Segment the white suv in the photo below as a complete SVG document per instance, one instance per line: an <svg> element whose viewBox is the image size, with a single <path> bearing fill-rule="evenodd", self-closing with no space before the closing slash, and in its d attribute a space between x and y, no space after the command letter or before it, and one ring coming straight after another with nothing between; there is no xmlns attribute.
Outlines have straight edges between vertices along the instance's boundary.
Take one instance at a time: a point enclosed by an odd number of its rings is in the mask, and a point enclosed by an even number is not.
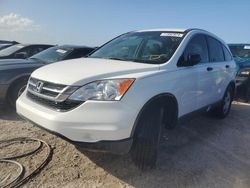
<svg viewBox="0 0 250 188"><path fill-rule="evenodd" d="M179 29L156 29L129 32L118 37L105 44L94 52L87 58L64 61L43 67L35 71L31 76L26 90L17 101L17 113L34 123L52 132L62 136L76 145L90 149L120 153L125 153L131 151L133 161L139 168L151 167L155 165L162 127L174 128L179 118L192 112L203 109L211 112L218 117L223 118L229 114L235 87L236 66L228 46L220 39L207 31L196 29L183 30Z"/></svg>

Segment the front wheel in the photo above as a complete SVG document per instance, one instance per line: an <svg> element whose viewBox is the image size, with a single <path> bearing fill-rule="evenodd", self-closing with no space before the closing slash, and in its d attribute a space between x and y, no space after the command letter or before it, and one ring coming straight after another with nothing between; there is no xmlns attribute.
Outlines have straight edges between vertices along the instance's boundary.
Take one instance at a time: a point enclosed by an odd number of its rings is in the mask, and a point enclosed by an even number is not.
<svg viewBox="0 0 250 188"><path fill-rule="evenodd" d="M154 104L155 105L150 105L148 108L143 111L141 116L139 119L135 133L135 138L132 149L131 153L132 157L132 159L135 164L139 169L143 170L154 167L156 163L159 144L160 140L162 124L163 110L164 109L159 106Z"/></svg>
<svg viewBox="0 0 250 188"><path fill-rule="evenodd" d="M27 80L22 80L24 81L17 82L11 89L9 95L9 102L11 106L11 107L15 108L16 104L16 101L21 94L23 93L26 88L27 84Z"/></svg>
<svg viewBox="0 0 250 188"><path fill-rule="evenodd" d="M233 88L230 86L229 85L224 95L222 100L218 106L212 110L212 114L217 117L222 119L226 117L229 113L231 108L231 104L233 100Z"/></svg>

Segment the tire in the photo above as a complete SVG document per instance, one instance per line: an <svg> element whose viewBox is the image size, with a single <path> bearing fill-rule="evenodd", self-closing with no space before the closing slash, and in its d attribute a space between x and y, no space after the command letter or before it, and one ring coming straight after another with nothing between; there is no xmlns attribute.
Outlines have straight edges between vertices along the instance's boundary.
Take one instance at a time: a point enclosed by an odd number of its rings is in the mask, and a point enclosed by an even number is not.
<svg viewBox="0 0 250 188"><path fill-rule="evenodd" d="M162 109L158 103L158 106L155 102L155 104L151 105L148 106L142 113L139 119L136 129L134 139L134 141L131 153L132 159L136 166L141 170L151 169L151 168L155 167L156 162L157 158L158 150L160 139L162 127L163 107Z"/></svg>
<svg viewBox="0 0 250 188"><path fill-rule="evenodd" d="M212 115L213 115L218 118L222 119L226 117L229 113L231 108L231 104L233 100L233 94L234 94L232 86L228 86L227 90L226 90L222 100L219 105L212 110Z"/></svg>
<svg viewBox="0 0 250 188"><path fill-rule="evenodd" d="M26 79L15 83L11 88L8 96L9 100L10 106L14 108L16 107L16 101L18 98L22 93L25 89L27 85L27 81Z"/></svg>
<svg viewBox="0 0 250 188"><path fill-rule="evenodd" d="M171 100L167 101L166 100L166 105L164 105L164 111L163 122L162 122L164 127L168 130L172 130L176 128L177 127L178 119L178 109L176 107L175 103Z"/></svg>
<svg viewBox="0 0 250 188"><path fill-rule="evenodd" d="M250 100L250 80L249 82L246 86L246 89L244 95L244 102L248 103Z"/></svg>

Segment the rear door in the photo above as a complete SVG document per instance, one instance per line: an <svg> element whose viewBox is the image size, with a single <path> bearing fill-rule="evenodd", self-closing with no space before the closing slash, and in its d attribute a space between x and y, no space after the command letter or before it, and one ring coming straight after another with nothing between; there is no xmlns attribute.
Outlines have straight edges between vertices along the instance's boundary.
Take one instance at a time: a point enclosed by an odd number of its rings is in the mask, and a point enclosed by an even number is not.
<svg viewBox="0 0 250 188"><path fill-rule="evenodd" d="M210 74L212 78L211 97L212 103L217 102L222 99L223 95L225 91L225 88L227 84L227 72L230 68L230 63L229 65L227 61L225 61L225 57L222 43L216 39L210 36L207 36L207 39L209 51L210 69L211 67Z"/></svg>

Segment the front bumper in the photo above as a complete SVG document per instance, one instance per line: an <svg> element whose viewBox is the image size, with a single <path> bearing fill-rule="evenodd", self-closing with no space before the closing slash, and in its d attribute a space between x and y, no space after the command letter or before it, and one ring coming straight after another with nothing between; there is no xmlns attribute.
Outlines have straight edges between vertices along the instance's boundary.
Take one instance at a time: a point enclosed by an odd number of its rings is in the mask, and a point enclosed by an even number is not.
<svg viewBox="0 0 250 188"><path fill-rule="evenodd" d="M58 112L43 106L32 101L26 96L26 91L18 98L16 107L18 114L38 125L43 128L50 131L61 135L67 139L75 143L82 143L81 145L85 145L82 142L86 145L93 145L93 143L101 143L106 142L130 140L131 134L133 127L137 114L134 109L129 107L120 101L88 101L74 109L66 112ZM131 141L128 142L131 144Z"/></svg>
<svg viewBox="0 0 250 188"><path fill-rule="evenodd" d="M42 129L67 141L73 144L79 150L95 151L102 152L107 152L117 154L121 154L119 155L125 154L129 152L132 146L133 142L133 138L123 139L124 140L110 141L100 141L92 143L83 142L79 142L73 141L62 135L58 133L47 129L35 123L21 115L20 115L22 118L28 121L34 125Z"/></svg>

